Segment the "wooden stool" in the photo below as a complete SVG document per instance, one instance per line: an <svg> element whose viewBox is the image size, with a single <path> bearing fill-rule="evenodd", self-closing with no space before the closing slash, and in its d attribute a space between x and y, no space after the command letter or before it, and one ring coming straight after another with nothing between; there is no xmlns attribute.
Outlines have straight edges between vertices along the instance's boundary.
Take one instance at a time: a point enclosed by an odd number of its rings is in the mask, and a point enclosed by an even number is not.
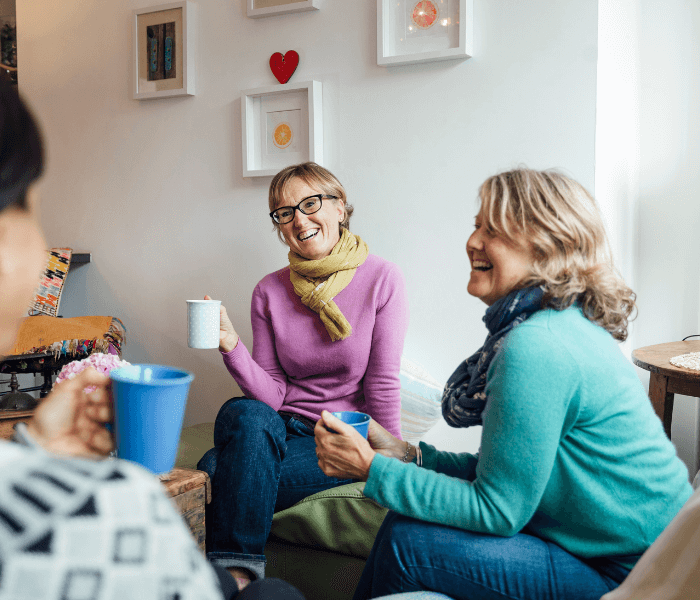
<svg viewBox="0 0 700 600"><path fill-rule="evenodd" d="M662 420L666 434L670 440L674 397L676 393L700 398L700 372L674 366L670 362L670 358L693 352L700 352L700 340L687 340L679 342L673 342L648 346L637 349L632 352L632 360L635 365L643 369L650 371L649 396L655 412Z"/></svg>
<svg viewBox="0 0 700 600"><path fill-rule="evenodd" d="M211 502L211 483L207 473L193 469L181 468L177 467L161 479L167 492L174 500L180 513L183 517L201 550L205 552L206 533L205 528L205 505Z"/></svg>

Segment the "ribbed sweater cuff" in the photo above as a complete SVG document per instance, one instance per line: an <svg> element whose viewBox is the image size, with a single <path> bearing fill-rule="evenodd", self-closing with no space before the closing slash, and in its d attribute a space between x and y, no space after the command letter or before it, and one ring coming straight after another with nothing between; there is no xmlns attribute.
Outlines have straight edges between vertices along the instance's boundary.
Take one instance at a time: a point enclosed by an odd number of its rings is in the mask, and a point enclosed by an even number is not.
<svg viewBox="0 0 700 600"><path fill-rule="evenodd" d="M228 364L234 364L240 360L241 354L247 354L248 352L240 336L237 344L230 352L225 352L220 349L218 350L222 356Z"/></svg>
<svg viewBox="0 0 700 600"><path fill-rule="evenodd" d="M371 464L368 478L363 491L364 495L378 502L379 489L383 473L390 469L392 464L396 459L389 458L377 453L374 457Z"/></svg>

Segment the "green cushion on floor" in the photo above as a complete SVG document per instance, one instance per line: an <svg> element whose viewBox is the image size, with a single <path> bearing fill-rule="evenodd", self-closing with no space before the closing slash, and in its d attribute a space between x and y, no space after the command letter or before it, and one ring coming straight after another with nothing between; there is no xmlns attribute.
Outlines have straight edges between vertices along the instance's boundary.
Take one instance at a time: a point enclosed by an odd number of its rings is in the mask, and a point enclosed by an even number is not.
<svg viewBox="0 0 700 600"><path fill-rule="evenodd" d="M358 482L326 490L305 498L288 509L275 513L272 524L271 533L274 537L288 542L336 552L360 558L368 557L378 530L388 510L363 495L364 482Z"/></svg>
<svg viewBox="0 0 700 600"><path fill-rule="evenodd" d="M379 528L388 510L363 495L364 481L327 490L308 497L293 506L274 514L271 532L272 537L291 543L340 553L364 559L368 556ZM213 445L214 423L204 423L183 428L176 463L176 467L195 468L199 460Z"/></svg>
<svg viewBox="0 0 700 600"><path fill-rule="evenodd" d="M196 466L200 458L210 449L214 446L214 423L203 423L186 427L182 429L181 437L175 464L176 467L196 469Z"/></svg>

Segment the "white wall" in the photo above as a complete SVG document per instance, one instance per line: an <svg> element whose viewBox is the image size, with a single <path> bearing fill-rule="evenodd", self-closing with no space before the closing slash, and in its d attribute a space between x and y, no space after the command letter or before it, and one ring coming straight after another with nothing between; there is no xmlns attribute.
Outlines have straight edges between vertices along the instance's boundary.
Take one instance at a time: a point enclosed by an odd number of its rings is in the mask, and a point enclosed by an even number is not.
<svg viewBox="0 0 700 600"><path fill-rule="evenodd" d="M266 62L274 51L298 50L302 59L293 80L319 79L324 85L326 164L344 184L356 209L351 228L368 242L371 251L399 264L407 279L411 315L405 353L443 382L459 362L482 344L486 331L481 320L485 306L465 293L468 274L465 244L471 229L478 185L490 174L523 163L535 168L560 167L593 190L596 93L597 7L596 0L476 0L474 59L385 69L376 66L376 2L372 0L325 0L320 11L252 20L245 16L244 1L199 0L198 91L196 97L139 101L130 100L131 9L145 5L137 1L64 0L17 0L18 35L23 64L20 86L43 122L49 151L49 169L43 181L43 222L50 243L93 253L93 263L71 273L62 305L64 315L105 314L120 316L130 330L124 358L131 361L164 363L189 368L196 374L185 422L212 420L222 402L239 391L227 373L217 352L187 349L185 300L209 294L224 301L244 341L250 348L249 302L253 287L263 275L286 264L286 251L277 240L265 213L268 179L242 179L240 140L240 90L275 83ZM462 448L463 431L436 428L442 447Z"/></svg>
<svg viewBox="0 0 700 600"><path fill-rule="evenodd" d="M639 0L598 0L598 53L595 164L595 196L602 210L616 266L628 285L635 290L635 257L638 222L637 208L639 193L640 131L639 92L640 88L639 23ZM629 356L634 345L634 327L622 350Z"/></svg>
<svg viewBox="0 0 700 600"><path fill-rule="evenodd" d="M637 292L638 316L630 328L630 337L622 348L628 356L633 348L679 340L688 335L700 333L700 267L700 245L696 234L700 220L700 4L691 0L599 0L599 47L596 140L596 196L604 211L617 263L627 282ZM674 410L672 438L692 477L700 466L699 452L700 444L698 399L677 395ZM637 368L640 378L648 389L649 373Z"/></svg>
<svg viewBox="0 0 700 600"><path fill-rule="evenodd" d="M640 81L640 178L638 211L636 289L638 295L639 317L635 325L635 345L640 346L680 340L687 335L700 333L700 240L698 233L700 226L700 4L695 0L639 0L641 33L639 54L642 67ZM672 438L692 474L698 470L698 399L677 395L674 410ZM648 373L642 372L643 380L648 382Z"/></svg>

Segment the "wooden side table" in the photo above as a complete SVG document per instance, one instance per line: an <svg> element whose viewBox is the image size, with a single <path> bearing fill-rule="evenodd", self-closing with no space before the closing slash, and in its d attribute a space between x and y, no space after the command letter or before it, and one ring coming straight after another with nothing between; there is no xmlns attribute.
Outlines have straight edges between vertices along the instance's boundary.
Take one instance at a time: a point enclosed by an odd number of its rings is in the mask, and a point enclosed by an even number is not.
<svg viewBox="0 0 700 600"><path fill-rule="evenodd" d="M28 421L33 414L34 410L30 410L26 411L0 411L0 439L10 439L14 432L14 427L16 423Z"/></svg>
<svg viewBox="0 0 700 600"><path fill-rule="evenodd" d="M655 412L662 420L666 434L670 440L674 397L676 393L700 398L700 372L674 366L670 362L670 358L680 355L695 352L700 352L700 340L687 340L686 341L658 344L640 348L632 351L632 360L635 365L646 370L650 371L649 396Z"/></svg>
<svg viewBox="0 0 700 600"><path fill-rule="evenodd" d="M206 533L205 528L205 505L211 502L211 486L208 474L199 470L175 467L162 481L167 492L174 500L180 513L186 522L201 550L205 552Z"/></svg>

